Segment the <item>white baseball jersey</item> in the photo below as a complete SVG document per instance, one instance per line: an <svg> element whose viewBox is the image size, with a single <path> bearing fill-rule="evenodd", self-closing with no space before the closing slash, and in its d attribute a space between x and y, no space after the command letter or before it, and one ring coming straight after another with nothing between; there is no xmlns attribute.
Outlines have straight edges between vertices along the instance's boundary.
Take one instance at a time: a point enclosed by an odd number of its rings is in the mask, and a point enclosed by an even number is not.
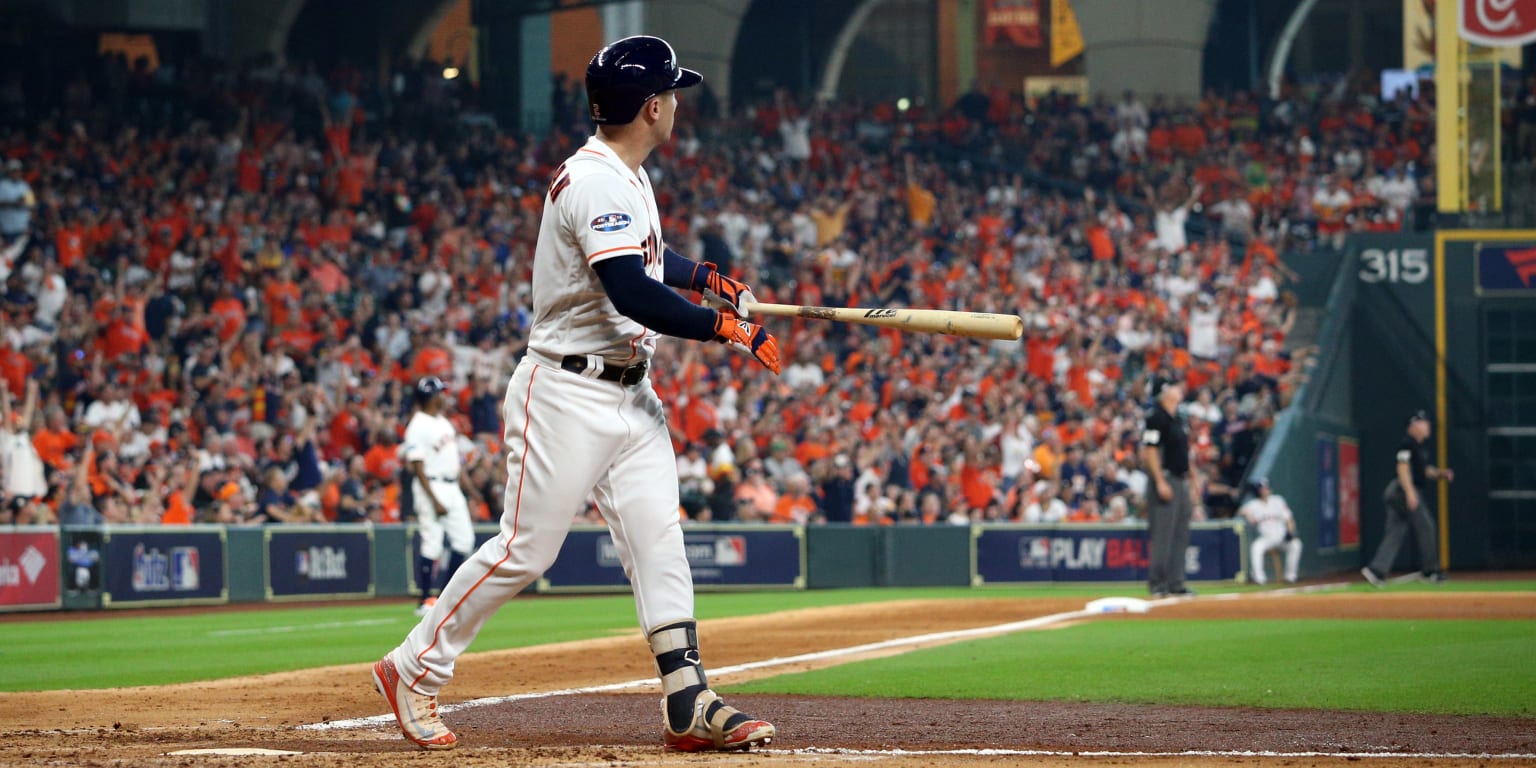
<svg viewBox="0 0 1536 768"><path fill-rule="evenodd" d="M408 466L414 461L421 461L426 475L433 480L444 479L457 483L461 468L461 462L456 429L446 417L417 411L412 416L407 425L400 451L401 457Z"/></svg>
<svg viewBox="0 0 1536 768"><path fill-rule="evenodd" d="M1256 497L1245 503L1239 512L1257 527L1261 537L1270 540L1280 540L1284 539L1292 513L1283 497L1277 494L1271 493L1267 500Z"/></svg>
<svg viewBox="0 0 1536 768"><path fill-rule="evenodd" d="M528 347L556 361L568 355L595 355L626 364L650 359L657 335L616 311L591 265L603 260L625 255L642 255L646 274L661 282L663 275L660 217L649 178L643 168L636 174L603 142L594 136L554 172L543 213L533 266L532 291L534 317Z"/></svg>

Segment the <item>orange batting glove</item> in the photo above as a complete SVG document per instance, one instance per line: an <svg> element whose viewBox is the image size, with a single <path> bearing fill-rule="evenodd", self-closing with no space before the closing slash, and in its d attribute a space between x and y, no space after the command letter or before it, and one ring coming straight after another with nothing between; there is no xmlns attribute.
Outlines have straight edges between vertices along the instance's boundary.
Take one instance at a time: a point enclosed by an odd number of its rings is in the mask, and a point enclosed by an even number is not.
<svg viewBox="0 0 1536 768"><path fill-rule="evenodd" d="M777 340L761 326L743 319L729 311L718 311L716 320L714 340L730 345L753 356L763 365L777 375L781 369Z"/></svg>
<svg viewBox="0 0 1536 768"><path fill-rule="evenodd" d="M746 303L755 303L756 300L749 285L725 275L720 274L715 263L705 262L697 266L690 282L694 288L704 294L707 303L718 308L726 309L745 318L750 314L742 305Z"/></svg>

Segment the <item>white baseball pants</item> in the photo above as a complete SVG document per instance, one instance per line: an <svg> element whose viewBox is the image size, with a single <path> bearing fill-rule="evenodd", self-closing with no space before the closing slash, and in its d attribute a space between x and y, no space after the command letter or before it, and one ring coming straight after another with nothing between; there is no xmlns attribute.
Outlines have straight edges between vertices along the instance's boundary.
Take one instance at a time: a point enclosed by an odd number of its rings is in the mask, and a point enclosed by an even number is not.
<svg viewBox="0 0 1536 768"><path fill-rule="evenodd" d="M1268 580L1265 569L1265 554L1274 549L1283 549L1285 554L1284 563L1284 579L1288 582L1295 581L1298 577L1302 548L1302 543L1299 538L1293 538L1288 542L1282 537L1267 537L1261 536L1255 539L1250 546L1250 575L1256 584L1265 584Z"/></svg>
<svg viewBox="0 0 1536 768"><path fill-rule="evenodd" d="M457 657L470 645L487 618L552 565L576 514L592 493L609 527L626 574L632 584L640 626L645 633L660 625L694 616L693 585L683 546L676 465L662 405L647 379L634 387L590 378L539 363L530 355L519 364L510 381L503 408L508 477L499 534L482 546L452 577L435 605L392 654L402 676L418 692L433 696L451 679Z"/></svg>
<svg viewBox="0 0 1536 768"><path fill-rule="evenodd" d="M437 561L443 554L445 541L453 551L467 555L474 549L474 536L472 520L467 501L458 482L434 478L430 480L433 492L445 508L445 513L439 517L431 500L421 486L419 480L413 480L413 504L417 518L421 542L419 551L422 557L431 561Z"/></svg>

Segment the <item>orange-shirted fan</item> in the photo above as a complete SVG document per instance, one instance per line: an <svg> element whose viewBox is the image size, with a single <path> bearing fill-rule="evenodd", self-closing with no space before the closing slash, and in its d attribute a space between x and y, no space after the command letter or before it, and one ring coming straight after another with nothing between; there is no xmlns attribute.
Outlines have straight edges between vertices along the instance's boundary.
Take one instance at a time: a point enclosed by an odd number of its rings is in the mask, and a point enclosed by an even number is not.
<svg viewBox="0 0 1536 768"><path fill-rule="evenodd" d="M191 505L187 502L185 494L182 490L175 490L166 499L165 508L160 521L162 525L189 525L193 522L194 511Z"/></svg>

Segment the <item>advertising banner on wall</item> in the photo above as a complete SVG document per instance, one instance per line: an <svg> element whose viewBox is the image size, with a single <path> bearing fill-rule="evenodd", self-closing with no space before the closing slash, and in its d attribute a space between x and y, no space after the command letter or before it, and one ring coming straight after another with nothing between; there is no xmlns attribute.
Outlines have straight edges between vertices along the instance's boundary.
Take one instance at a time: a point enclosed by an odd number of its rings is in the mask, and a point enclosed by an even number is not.
<svg viewBox="0 0 1536 768"><path fill-rule="evenodd" d="M1341 436L1338 441L1338 546L1343 549L1357 549L1360 545L1360 497L1359 444L1357 440Z"/></svg>
<svg viewBox="0 0 1536 768"><path fill-rule="evenodd" d="M684 529L684 545L696 589L719 589L772 587L803 588L805 584L805 557L803 529L797 526L689 526ZM577 528L570 532L555 563L538 581L539 592L582 591L624 591L629 587L616 546L606 528Z"/></svg>
<svg viewBox="0 0 1536 768"><path fill-rule="evenodd" d="M1318 549L1325 551L1338 547L1339 515L1338 458L1337 444L1333 435L1319 435L1317 445L1318 470L1317 503L1318 525Z"/></svg>
<svg viewBox="0 0 1536 768"><path fill-rule="evenodd" d="M1455 0L1458 4L1458 27L1460 35L1466 40L1480 45L1494 47L1519 47L1536 40L1536 0ZM1446 3L1452 0L1439 0Z"/></svg>
<svg viewBox="0 0 1536 768"><path fill-rule="evenodd" d="M320 528L308 526L272 526L266 529L269 599L295 599L369 597L373 595L373 539L371 527L364 525L339 525Z"/></svg>
<svg viewBox="0 0 1536 768"><path fill-rule="evenodd" d="M1411 72L1418 70L1432 70L1435 58L1435 39L1434 0L1403 0L1403 68ZM1517 17L1514 25L1508 22L1508 11L1515 11L1514 2L1536 5L1532 0L1494 0L1491 6L1484 0L1482 16L1496 24L1508 25L1501 31L1514 31L1526 26L1526 22L1536 19L1536 13L1513 13ZM1521 66L1521 46L1501 43L1483 43L1494 47L1469 51L1474 60L1490 60L1517 69ZM1470 9L1476 26L1485 26L1477 23L1478 12L1477 3L1466 0L1454 0L1463 3L1462 16Z"/></svg>
<svg viewBox="0 0 1536 768"><path fill-rule="evenodd" d="M103 584L103 604L114 607L216 603L227 602L226 540L223 527L106 529L102 536L104 549Z"/></svg>
<svg viewBox="0 0 1536 768"><path fill-rule="evenodd" d="M1010 45L1018 47L1036 48L1043 45L1040 12L1040 0L985 0L983 25L985 45Z"/></svg>
<svg viewBox="0 0 1536 768"><path fill-rule="evenodd" d="M1147 577L1148 550L1145 526L996 524L974 527L974 584L1061 581L1144 581ZM1189 547L1186 551L1186 578L1191 581L1233 580L1243 567L1239 533L1233 523L1194 523L1192 527Z"/></svg>
<svg viewBox="0 0 1536 768"><path fill-rule="evenodd" d="M104 534L102 528L66 528L62 532L65 551L63 568L64 588L70 594L97 594L103 589L102 556L104 549Z"/></svg>
<svg viewBox="0 0 1536 768"><path fill-rule="evenodd" d="M1481 294L1518 296L1523 295L1536 295L1536 243L1480 245L1476 248L1475 270L1477 291Z"/></svg>
<svg viewBox="0 0 1536 768"><path fill-rule="evenodd" d="M56 528L41 526L17 526L0 532L0 611L59 607L61 603L60 555L59 533Z"/></svg>

